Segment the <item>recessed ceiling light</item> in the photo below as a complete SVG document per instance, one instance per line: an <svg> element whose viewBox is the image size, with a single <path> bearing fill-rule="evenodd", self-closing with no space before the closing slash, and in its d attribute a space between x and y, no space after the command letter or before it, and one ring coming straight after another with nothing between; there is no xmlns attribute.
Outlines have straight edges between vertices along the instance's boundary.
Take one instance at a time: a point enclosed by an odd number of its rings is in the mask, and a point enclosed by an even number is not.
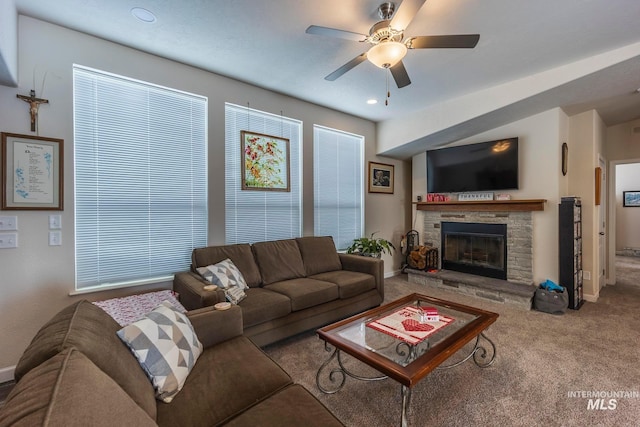
<svg viewBox="0 0 640 427"><path fill-rule="evenodd" d="M374 105L378 103L378 101L379 100L371 98L373 99L369 99L365 102L370 105Z"/></svg>
<svg viewBox="0 0 640 427"><path fill-rule="evenodd" d="M148 23L152 23L156 22L156 16L150 11L146 9L138 7L135 7L131 9L131 13L134 17L143 22Z"/></svg>

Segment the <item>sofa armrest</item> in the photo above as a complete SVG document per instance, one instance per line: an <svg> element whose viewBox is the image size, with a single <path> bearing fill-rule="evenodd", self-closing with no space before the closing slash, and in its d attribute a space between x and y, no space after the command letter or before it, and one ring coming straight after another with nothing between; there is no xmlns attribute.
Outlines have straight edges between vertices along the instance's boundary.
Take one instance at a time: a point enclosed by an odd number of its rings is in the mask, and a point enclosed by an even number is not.
<svg viewBox="0 0 640 427"><path fill-rule="evenodd" d="M211 284L202 279L198 274L191 272L181 272L174 275L173 290L179 294L179 299L182 305L188 310L194 310L199 308L212 306L219 302L224 302L226 299L223 291L219 289L212 291L205 290L204 286Z"/></svg>
<svg viewBox="0 0 640 427"><path fill-rule="evenodd" d="M382 259L356 255L341 253L339 255L343 270L353 271L370 274L375 278L376 288L383 299L384 299L384 263Z"/></svg>
<svg viewBox="0 0 640 427"><path fill-rule="evenodd" d="M207 307L187 312L187 315L198 337L204 348L211 347L219 343L243 334L243 328L242 311L240 307L234 305L226 310L217 310L212 307Z"/></svg>

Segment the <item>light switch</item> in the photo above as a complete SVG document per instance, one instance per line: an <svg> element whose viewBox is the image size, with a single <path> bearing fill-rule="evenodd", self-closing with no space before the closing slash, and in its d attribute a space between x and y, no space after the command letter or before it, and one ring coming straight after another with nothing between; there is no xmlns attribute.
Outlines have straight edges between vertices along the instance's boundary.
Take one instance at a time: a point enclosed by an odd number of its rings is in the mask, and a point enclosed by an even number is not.
<svg viewBox="0 0 640 427"><path fill-rule="evenodd" d="M10 231L15 230L17 230L17 217L15 216L0 216L0 230Z"/></svg>
<svg viewBox="0 0 640 427"><path fill-rule="evenodd" d="M0 234L0 248L16 248L18 245L17 237L17 233L8 233L6 234L2 233L4 234Z"/></svg>
<svg viewBox="0 0 640 427"><path fill-rule="evenodd" d="M49 215L49 229L60 229L62 228L61 221L61 215L57 214L53 214L55 215Z"/></svg>
<svg viewBox="0 0 640 427"><path fill-rule="evenodd" d="M50 231L49 234L49 246L59 246L62 244L61 241L61 232L59 231Z"/></svg>

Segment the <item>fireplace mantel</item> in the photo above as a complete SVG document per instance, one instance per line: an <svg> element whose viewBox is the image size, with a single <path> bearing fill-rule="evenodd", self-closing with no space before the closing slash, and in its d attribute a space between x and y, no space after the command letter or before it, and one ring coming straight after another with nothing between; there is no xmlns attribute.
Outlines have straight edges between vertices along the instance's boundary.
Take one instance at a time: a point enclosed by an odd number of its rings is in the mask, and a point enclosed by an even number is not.
<svg viewBox="0 0 640 427"><path fill-rule="evenodd" d="M501 212L518 211L522 212L527 211L543 211L546 199L523 199L521 200L502 200L480 201L458 201L436 202L414 202L417 206L417 210L428 211L476 211Z"/></svg>

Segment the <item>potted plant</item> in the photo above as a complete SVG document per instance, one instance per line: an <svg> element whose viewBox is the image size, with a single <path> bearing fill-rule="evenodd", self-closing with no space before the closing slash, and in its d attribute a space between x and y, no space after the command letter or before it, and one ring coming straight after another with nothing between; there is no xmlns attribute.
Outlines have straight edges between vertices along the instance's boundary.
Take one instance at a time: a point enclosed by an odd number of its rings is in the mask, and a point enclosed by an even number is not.
<svg viewBox="0 0 640 427"><path fill-rule="evenodd" d="M386 252L390 255L395 248L391 242L382 238L375 238L373 232L370 237L362 237L354 240L351 246L347 247L347 253L365 256L380 258L382 254Z"/></svg>

